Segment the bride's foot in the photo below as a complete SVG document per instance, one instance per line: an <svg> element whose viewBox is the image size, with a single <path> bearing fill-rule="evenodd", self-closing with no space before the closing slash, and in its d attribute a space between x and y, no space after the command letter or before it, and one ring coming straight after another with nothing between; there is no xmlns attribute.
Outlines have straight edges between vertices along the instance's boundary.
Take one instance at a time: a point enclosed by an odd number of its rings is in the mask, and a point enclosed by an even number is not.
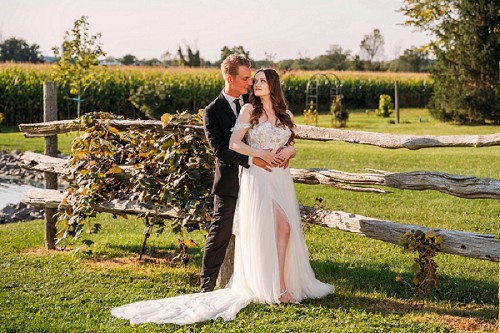
<svg viewBox="0 0 500 333"><path fill-rule="evenodd" d="M289 290L284 290L284 291L280 293L280 295L279 299L280 303L288 303L299 304L301 303L297 302L295 298L287 291Z"/></svg>

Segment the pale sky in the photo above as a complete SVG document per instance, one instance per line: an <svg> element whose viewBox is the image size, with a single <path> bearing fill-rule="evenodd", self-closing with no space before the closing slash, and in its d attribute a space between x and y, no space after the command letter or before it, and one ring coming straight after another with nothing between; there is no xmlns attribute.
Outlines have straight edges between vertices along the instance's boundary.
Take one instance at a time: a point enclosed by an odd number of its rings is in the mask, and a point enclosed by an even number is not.
<svg viewBox="0 0 500 333"><path fill-rule="evenodd" d="M52 47L61 45L64 33L72 28L75 20L83 15L89 16L90 34L101 32L103 48L107 55L118 58L129 53L139 58L158 58L167 51L174 54L179 46L190 45L192 49L199 49L201 57L212 62L218 60L223 46L243 45L253 59L258 60L265 59L265 52L275 55L275 60L303 57L313 57L325 54L331 44L338 44L345 50L351 50L353 54L359 54L359 45L364 36L378 27L385 39L384 54L386 59L392 59L411 46L421 46L431 39L422 32L415 32L414 28L401 26L406 17L396 11L402 6L403 0L252 0L245 1L217 0L144 0L140 1L124 0L0 0L0 39L15 37L25 39L29 44L38 43L44 56L53 56Z"/></svg>

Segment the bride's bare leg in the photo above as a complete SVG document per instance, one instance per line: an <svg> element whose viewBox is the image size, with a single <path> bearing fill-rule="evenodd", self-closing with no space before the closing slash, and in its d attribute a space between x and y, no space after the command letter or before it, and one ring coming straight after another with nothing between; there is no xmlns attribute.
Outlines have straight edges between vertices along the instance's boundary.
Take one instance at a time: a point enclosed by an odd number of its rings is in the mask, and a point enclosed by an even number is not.
<svg viewBox="0 0 500 333"><path fill-rule="evenodd" d="M284 271L286 252L290 235L290 226L288 222L287 217L284 213L282 209L275 203L272 205L274 206L276 221L276 233L277 249L279 270L280 282L280 293L282 293L279 299L281 303L295 303L296 301L293 297L287 290L287 289L284 277L285 276Z"/></svg>

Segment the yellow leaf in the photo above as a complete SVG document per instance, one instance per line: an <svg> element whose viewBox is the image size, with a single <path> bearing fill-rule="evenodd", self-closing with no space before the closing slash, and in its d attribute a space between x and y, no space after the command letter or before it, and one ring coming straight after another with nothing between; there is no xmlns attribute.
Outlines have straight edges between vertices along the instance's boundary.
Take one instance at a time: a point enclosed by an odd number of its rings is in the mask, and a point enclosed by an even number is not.
<svg viewBox="0 0 500 333"><path fill-rule="evenodd" d="M95 162L94 160L90 162L89 165L91 167L96 164L96 160Z"/></svg>
<svg viewBox="0 0 500 333"><path fill-rule="evenodd" d="M439 235L435 237L435 242L436 246L437 244L441 244L443 241L443 240L442 236Z"/></svg>
<svg viewBox="0 0 500 333"><path fill-rule="evenodd" d="M82 171L81 169L80 174L84 176L88 174L90 171L86 169L83 170Z"/></svg>
<svg viewBox="0 0 500 333"><path fill-rule="evenodd" d="M425 235L426 240L427 239L436 237L437 234L436 233L434 230L432 230L428 231Z"/></svg>
<svg viewBox="0 0 500 333"><path fill-rule="evenodd" d="M112 126L108 126L108 131L114 134L120 133L118 132L120 131L116 128Z"/></svg>
<svg viewBox="0 0 500 333"><path fill-rule="evenodd" d="M82 159L86 155L84 151L78 151L76 152L76 156L78 159Z"/></svg>
<svg viewBox="0 0 500 333"><path fill-rule="evenodd" d="M165 127L169 124L172 119L172 115L167 113L166 113L161 116L161 120L163 124L163 127Z"/></svg>
<svg viewBox="0 0 500 333"><path fill-rule="evenodd" d="M185 245L189 247L193 247L197 245L193 240L188 240L184 242Z"/></svg>
<svg viewBox="0 0 500 333"><path fill-rule="evenodd" d="M110 174L120 174L124 172L123 169L122 170L119 166L115 166L110 169L109 169L107 173Z"/></svg>
<svg viewBox="0 0 500 333"><path fill-rule="evenodd" d="M395 278L396 283L397 282L401 282L402 280L401 275L398 273Z"/></svg>

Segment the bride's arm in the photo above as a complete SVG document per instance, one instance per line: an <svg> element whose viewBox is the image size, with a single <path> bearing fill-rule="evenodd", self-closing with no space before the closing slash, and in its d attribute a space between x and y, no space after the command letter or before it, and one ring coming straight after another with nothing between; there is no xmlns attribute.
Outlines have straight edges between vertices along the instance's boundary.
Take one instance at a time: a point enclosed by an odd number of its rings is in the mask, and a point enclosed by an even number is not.
<svg viewBox="0 0 500 333"><path fill-rule="evenodd" d="M281 159L276 153L266 150L252 147L243 142L243 139L248 130L250 126L250 116L252 108L251 104L245 104L242 108L239 116L233 129L229 144L229 148L241 154L242 154L254 157L258 157L273 165L281 164Z"/></svg>
<svg viewBox="0 0 500 333"><path fill-rule="evenodd" d="M296 153L295 147L293 142L290 142L285 146L280 149L278 155L282 158L283 158L285 162L288 162L289 159L295 157ZM287 110L286 112L288 113L292 121L293 121L293 115L291 111Z"/></svg>

